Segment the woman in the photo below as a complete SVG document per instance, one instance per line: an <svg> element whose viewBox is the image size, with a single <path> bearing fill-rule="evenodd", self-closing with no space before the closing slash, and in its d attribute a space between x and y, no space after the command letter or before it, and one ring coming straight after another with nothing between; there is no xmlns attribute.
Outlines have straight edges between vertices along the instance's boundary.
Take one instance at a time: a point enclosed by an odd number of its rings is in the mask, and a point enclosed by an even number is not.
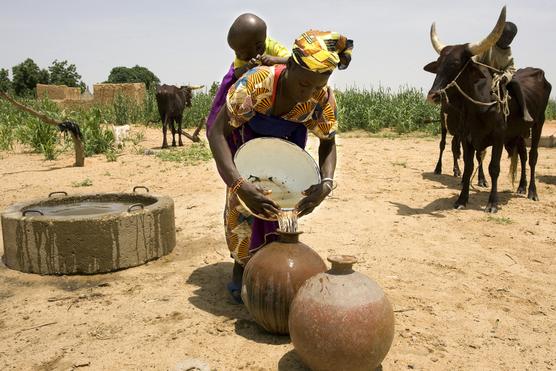
<svg viewBox="0 0 556 371"><path fill-rule="evenodd" d="M270 217L278 213L279 206L253 185L241 177L233 162L233 155L242 144L256 137L275 137L285 139L303 148L306 142L308 129L320 138L319 159L322 183L311 186L305 193L305 197L296 205L300 217L313 211L331 191L336 162L335 132L337 127L335 99L332 90L326 85L334 68L345 69L351 60L352 41L337 33L309 30L296 39L292 51L292 56L286 65L262 66L251 69L229 89L226 104L220 111L208 138L218 170L228 188L224 218L227 244L235 261L232 282L227 286L235 301L241 302L240 296L243 267L253 253L276 238L277 223L261 220L241 211L238 200L238 195L254 213Z"/></svg>

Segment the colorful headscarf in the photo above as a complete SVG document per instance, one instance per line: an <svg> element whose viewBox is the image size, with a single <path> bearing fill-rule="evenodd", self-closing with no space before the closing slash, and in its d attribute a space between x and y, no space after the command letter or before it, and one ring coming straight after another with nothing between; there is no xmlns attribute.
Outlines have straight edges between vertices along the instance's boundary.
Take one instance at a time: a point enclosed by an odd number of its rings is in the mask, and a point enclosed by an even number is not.
<svg viewBox="0 0 556 371"><path fill-rule="evenodd" d="M292 51L292 57L296 63L315 72L322 73L331 72L337 67L340 69L346 69L351 60L351 55L353 47L353 41L336 32L325 31L309 30L296 39Z"/></svg>

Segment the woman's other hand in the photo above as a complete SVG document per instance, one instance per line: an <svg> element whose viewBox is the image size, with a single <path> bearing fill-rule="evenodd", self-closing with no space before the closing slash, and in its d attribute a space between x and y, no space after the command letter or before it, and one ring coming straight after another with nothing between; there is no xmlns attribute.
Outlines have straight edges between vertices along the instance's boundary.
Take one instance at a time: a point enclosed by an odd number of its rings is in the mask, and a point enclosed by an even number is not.
<svg viewBox="0 0 556 371"><path fill-rule="evenodd" d="M244 182L238 190L237 194L249 209L253 213L264 216L268 218L274 218L279 212L279 206L274 201L264 195L271 193L261 188L256 186L248 182Z"/></svg>
<svg viewBox="0 0 556 371"><path fill-rule="evenodd" d="M297 204L298 216L300 217L306 215L310 213L330 194L332 190L332 186L327 182L323 182L319 184L313 185L302 193L306 196Z"/></svg>

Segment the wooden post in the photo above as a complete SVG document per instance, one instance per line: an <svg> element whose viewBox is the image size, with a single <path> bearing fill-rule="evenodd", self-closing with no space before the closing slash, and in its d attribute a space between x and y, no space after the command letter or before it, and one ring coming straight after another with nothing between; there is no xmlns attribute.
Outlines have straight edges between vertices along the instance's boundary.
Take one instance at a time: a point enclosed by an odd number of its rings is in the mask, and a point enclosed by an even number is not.
<svg viewBox="0 0 556 371"><path fill-rule="evenodd" d="M191 135L186 132L182 130L181 129L181 134L185 136L189 139L194 142L200 142L200 139L198 135L202 127L205 123L204 119L203 121L202 119L199 124L192 135Z"/></svg>
<svg viewBox="0 0 556 371"><path fill-rule="evenodd" d="M0 92L0 97L5 99L11 103L17 108L34 116L38 118L45 123L51 125L59 126L64 123L55 120L22 104L17 101L11 97L7 93ZM74 167L83 167L84 165L85 154L84 153L84 145L81 137L74 132L69 130L71 134L75 152L75 160Z"/></svg>

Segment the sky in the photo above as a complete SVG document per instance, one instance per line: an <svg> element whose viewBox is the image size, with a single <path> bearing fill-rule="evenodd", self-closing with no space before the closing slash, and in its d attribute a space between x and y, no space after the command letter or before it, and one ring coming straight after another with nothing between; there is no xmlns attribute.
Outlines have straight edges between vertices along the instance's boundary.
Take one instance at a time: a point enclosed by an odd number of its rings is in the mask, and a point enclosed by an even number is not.
<svg viewBox="0 0 556 371"><path fill-rule="evenodd" d="M230 25L237 16L245 12L255 13L266 21L269 35L290 47L297 36L308 29L335 30L354 40L353 59L349 69L333 73L329 84L341 89L351 86L366 88L382 86L397 90L401 85L429 90L434 77L421 68L437 58L429 39L430 24L435 20L441 41L446 44L457 44L476 41L487 35L495 24L502 6L507 5L507 18L517 24L519 31L512 47L517 67L533 66L544 69L548 80L556 84L556 0L491 0L427 1L373 0L313 1L219 0L187 1L97 0L93 1L69 0L34 1L26 0L0 0L0 68L10 68L30 57L42 68L47 68L56 58L75 64L85 83L89 85L105 81L112 67L142 65L153 71L164 84L209 84L222 79L234 58L225 38Z"/></svg>

